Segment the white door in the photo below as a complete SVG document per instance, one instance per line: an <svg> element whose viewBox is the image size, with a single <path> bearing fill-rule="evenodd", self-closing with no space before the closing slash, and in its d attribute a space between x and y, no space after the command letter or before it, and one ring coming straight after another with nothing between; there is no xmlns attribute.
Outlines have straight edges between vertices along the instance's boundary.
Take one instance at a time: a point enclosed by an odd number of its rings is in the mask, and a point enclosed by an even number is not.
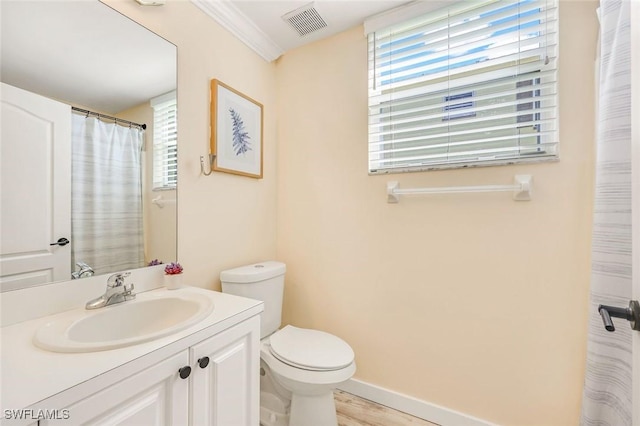
<svg viewBox="0 0 640 426"><path fill-rule="evenodd" d="M70 279L71 267L71 245L50 245L62 238L71 239L71 108L67 105L3 83L0 87L1 118L0 155L1 214L0 219L0 290L4 291L56 281Z"/></svg>
<svg viewBox="0 0 640 426"><path fill-rule="evenodd" d="M640 23L640 2L632 1L630 5L631 45L631 76L632 100L631 104L632 122L632 250L633 255L632 276L632 299L640 302ZM640 425L640 331L634 331L632 335L633 378L632 382L633 390L633 425Z"/></svg>
<svg viewBox="0 0 640 426"><path fill-rule="evenodd" d="M190 407L190 425L195 426L255 426L259 424L259 349L260 317L254 317L236 326L198 344L191 347L190 364L193 368Z"/></svg>

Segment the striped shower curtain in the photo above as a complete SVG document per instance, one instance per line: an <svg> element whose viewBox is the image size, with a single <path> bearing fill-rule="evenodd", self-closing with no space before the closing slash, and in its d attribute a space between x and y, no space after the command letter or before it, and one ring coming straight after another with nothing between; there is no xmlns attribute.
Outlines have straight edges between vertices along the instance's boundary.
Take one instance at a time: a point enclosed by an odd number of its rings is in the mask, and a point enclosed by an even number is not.
<svg viewBox="0 0 640 426"><path fill-rule="evenodd" d="M581 425L632 426L632 330L627 324L618 324L614 333L606 331L597 310L598 303L626 307L631 299L632 285L631 184L631 48L629 10L629 0L601 0L599 9L600 27L599 82L599 102L596 120L597 130L596 187L594 210L592 253L591 299L589 314L588 349L581 419Z"/></svg>
<svg viewBox="0 0 640 426"><path fill-rule="evenodd" d="M84 262L93 268L96 274L106 273L140 267L144 266L141 166L142 130L111 123L106 123L96 118L73 114L72 123L72 266L79 262Z"/></svg>

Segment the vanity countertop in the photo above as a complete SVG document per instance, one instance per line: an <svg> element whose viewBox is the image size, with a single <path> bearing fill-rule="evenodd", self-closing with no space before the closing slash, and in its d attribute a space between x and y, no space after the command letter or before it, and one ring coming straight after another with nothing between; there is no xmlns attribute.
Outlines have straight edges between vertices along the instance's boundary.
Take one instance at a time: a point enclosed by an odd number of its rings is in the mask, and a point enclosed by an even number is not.
<svg viewBox="0 0 640 426"><path fill-rule="evenodd" d="M151 341L118 349L83 353L57 353L41 349L34 345L33 338L37 330L63 313L13 324L0 329L1 353L1 376L2 384L0 396L0 409L19 409L33 407L43 400L75 387L80 393L91 379L97 379L106 382L116 380L123 372L113 372L117 367L126 366L132 372L152 362L157 362L209 337L262 312L263 302L199 288L189 287L178 290L169 290L162 288L143 293L138 293L138 298L155 297L164 292L175 294L182 292L198 292L211 298L214 304L214 309L205 319L179 332ZM65 403L63 397L59 403Z"/></svg>

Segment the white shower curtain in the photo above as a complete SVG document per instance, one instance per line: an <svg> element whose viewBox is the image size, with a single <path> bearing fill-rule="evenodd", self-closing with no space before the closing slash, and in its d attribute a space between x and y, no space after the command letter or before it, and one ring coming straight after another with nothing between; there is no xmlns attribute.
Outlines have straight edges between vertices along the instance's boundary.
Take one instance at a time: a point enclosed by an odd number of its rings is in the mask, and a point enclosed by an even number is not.
<svg viewBox="0 0 640 426"><path fill-rule="evenodd" d="M104 122L96 118L73 114L72 125L72 262L84 262L93 268L96 274L118 271L144 266L141 174L141 151L143 139L142 131L136 127L123 126Z"/></svg>
<svg viewBox="0 0 640 426"><path fill-rule="evenodd" d="M599 12L600 23L599 90L599 102L596 120L597 132L596 187L594 211L592 254L591 301L589 312L589 322L587 359L581 419L581 425L632 426L632 329L625 323L617 322L615 333L606 331L597 310L598 303L627 308L632 293L631 172L631 48L629 10L629 0L601 0Z"/></svg>

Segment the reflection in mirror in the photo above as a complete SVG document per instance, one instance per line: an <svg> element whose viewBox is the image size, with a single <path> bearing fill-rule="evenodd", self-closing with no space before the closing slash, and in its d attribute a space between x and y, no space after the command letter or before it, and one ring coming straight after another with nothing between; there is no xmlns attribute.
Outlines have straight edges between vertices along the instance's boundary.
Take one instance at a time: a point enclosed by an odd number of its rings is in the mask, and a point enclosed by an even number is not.
<svg viewBox="0 0 640 426"><path fill-rule="evenodd" d="M0 292L59 281L142 267L156 259L166 262L177 260L176 234L177 133L176 128L176 47L98 0L50 2L42 1L1 0L0 4L2 56L0 63L2 132L0 142L1 225L0 230Z"/></svg>

